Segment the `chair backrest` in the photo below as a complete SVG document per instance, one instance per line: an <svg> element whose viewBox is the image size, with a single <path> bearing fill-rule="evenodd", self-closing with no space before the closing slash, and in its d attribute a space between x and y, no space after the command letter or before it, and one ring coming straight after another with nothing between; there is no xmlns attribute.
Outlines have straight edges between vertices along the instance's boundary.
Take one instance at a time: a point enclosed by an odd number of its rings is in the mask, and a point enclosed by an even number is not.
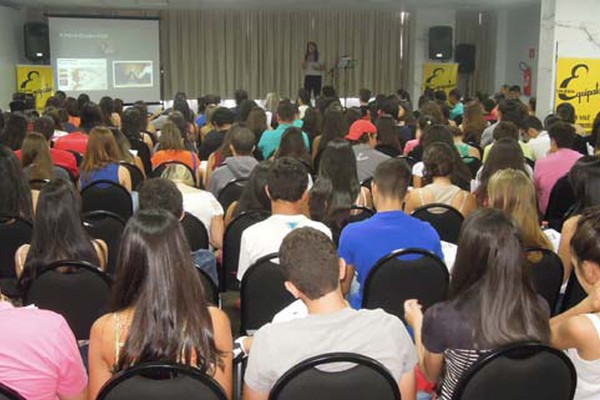
<svg viewBox="0 0 600 400"><path fill-rule="evenodd" d="M100 210L112 212L120 216L123 220L127 221L133 213L133 206L130 193L122 186L114 182L107 180L99 180L93 182L84 188L81 193L82 203L82 209L83 213Z"/></svg>
<svg viewBox="0 0 600 400"><path fill-rule="evenodd" d="M483 157L484 153L483 149L480 145L475 142L468 141L466 144L478 150L480 158L481 160Z"/></svg>
<svg viewBox="0 0 600 400"><path fill-rule="evenodd" d="M183 228L192 252L196 251L200 249L209 249L209 235L207 230L203 223L198 218L191 214L187 212L185 212L183 220L181 222Z"/></svg>
<svg viewBox="0 0 600 400"><path fill-rule="evenodd" d="M552 313L556 310L563 278L563 265L561 259L551 250L539 248L532 248L527 250L528 261L532 269L532 275L537 292L546 300Z"/></svg>
<svg viewBox="0 0 600 400"><path fill-rule="evenodd" d="M446 300L449 283L449 272L442 260L434 254L424 249L409 248L395 251L379 260L369 273L364 286L362 307L368 309L381 308L391 314L395 315L404 321L404 302L409 299L418 299L424 310L435 303Z"/></svg>
<svg viewBox="0 0 600 400"><path fill-rule="evenodd" d="M50 180L48 179L30 179L29 182L30 188L33 190L41 190L42 187L46 184L50 182Z"/></svg>
<svg viewBox="0 0 600 400"><path fill-rule="evenodd" d="M576 275L573 270L568 280L566 289L560 307L560 311L561 313L569 309L578 304L587 297L587 293L585 292L578 279Z"/></svg>
<svg viewBox="0 0 600 400"><path fill-rule="evenodd" d="M222 268L219 269L219 285L222 291L228 290L237 289L238 285L236 275L239 261L239 257L241 242L241 237L245 229L259 222L264 220L270 216L270 212L264 211L249 211L240 214L230 222L225 231L223 241L223 251Z"/></svg>
<svg viewBox="0 0 600 400"><path fill-rule="evenodd" d="M126 224L122 217L112 212L99 210L86 213L83 218L83 225L91 238L103 240L106 244L108 248L108 261L106 271L109 274L115 274L117 258L123 232Z"/></svg>
<svg viewBox="0 0 600 400"><path fill-rule="evenodd" d="M244 189L248 181L246 177L229 181L218 193L217 198L224 210L228 210L230 205L234 202L239 200Z"/></svg>
<svg viewBox="0 0 600 400"><path fill-rule="evenodd" d="M464 218L460 212L454 208L446 204L438 203L431 203L418 208L412 213L412 216L426 222L429 222L438 233L441 240L455 244L457 243Z"/></svg>
<svg viewBox="0 0 600 400"><path fill-rule="evenodd" d="M107 312L111 295L111 279L96 267L86 262L80 261L58 261L40 269L26 290L22 300L25 305L35 304L38 308L52 310L64 316L78 340L89 340L90 329L95 320Z"/></svg>
<svg viewBox="0 0 600 400"><path fill-rule="evenodd" d="M14 261L15 257L15 253L20 246L31 242L32 234L32 226L30 222L22 218L8 215L0 215L0 279L16 279L15 265Z"/></svg>
<svg viewBox="0 0 600 400"><path fill-rule="evenodd" d="M379 362L371 358L362 355L351 353L330 353L313 357L299 363L278 379L270 393L269 400L299 400L310 399L351 400L374 399L383 400L401 400L400 393L398 385L387 369ZM318 368L337 363L350 363L348 367L336 372L329 372Z"/></svg>
<svg viewBox="0 0 600 400"><path fill-rule="evenodd" d="M0 400L25 400L25 398L19 394L19 393L7 386L1 383L0 384Z"/></svg>
<svg viewBox="0 0 600 400"><path fill-rule="evenodd" d="M479 170L482 166L482 164L481 160L475 157L469 156L463 156L461 160L465 163L469 170L471 174L471 179L475 179Z"/></svg>
<svg viewBox="0 0 600 400"><path fill-rule="evenodd" d="M373 177L369 177L360 182L360 186L363 187L367 188L370 190L372 189L372 185Z"/></svg>
<svg viewBox="0 0 600 400"><path fill-rule="evenodd" d="M121 162L120 165L126 168L130 175L132 187L132 190L136 190L139 186L145 179L144 173L140 170L138 166L134 164L126 162Z"/></svg>
<svg viewBox="0 0 600 400"><path fill-rule="evenodd" d="M222 388L214 379L195 368L176 364L162 363L145 363L122 371L113 376L101 389L96 400L120 400L143 399L147 400L172 399L201 400L226 400L226 396Z"/></svg>
<svg viewBox="0 0 600 400"><path fill-rule="evenodd" d="M196 173L186 164L180 161L171 160L162 163L155 167L152 172L152 177L160 178L162 174L168 166L173 165L181 166L188 170L194 182L194 187L199 187L196 177Z"/></svg>
<svg viewBox="0 0 600 400"><path fill-rule="evenodd" d="M577 378L575 369L570 360L563 352L539 343L522 343L507 346L494 351L476 362L459 381L452 400L504 400L508 399L553 400L571 400L574 396Z"/></svg>
<svg viewBox="0 0 600 400"><path fill-rule="evenodd" d="M275 253L263 257L256 261L245 273L242 280L240 296L241 302L241 333L244 334L257 330L265 324L271 321L276 314L294 301L293 296L285 289L284 284L285 279L280 266L274 262L277 258L279 254Z"/></svg>
<svg viewBox="0 0 600 400"><path fill-rule="evenodd" d="M563 178L558 179L551 191L547 208L544 218L548 223L549 227L561 232L563 223L564 223L566 214L575 203L575 199L573 190L566 174Z"/></svg>
<svg viewBox="0 0 600 400"><path fill-rule="evenodd" d="M207 302L216 306L219 306L219 291L217 286L211 277L204 271L196 266L195 267L199 274L204 290L204 297Z"/></svg>

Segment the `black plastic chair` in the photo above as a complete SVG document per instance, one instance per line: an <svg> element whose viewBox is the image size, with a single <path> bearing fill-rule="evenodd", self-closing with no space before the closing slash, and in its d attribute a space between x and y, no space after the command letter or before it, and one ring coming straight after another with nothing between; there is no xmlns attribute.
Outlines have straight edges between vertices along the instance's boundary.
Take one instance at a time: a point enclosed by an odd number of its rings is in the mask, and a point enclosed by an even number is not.
<svg viewBox="0 0 600 400"><path fill-rule="evenodd" d="M567 285L560 307L560 313L564 312L578 304L586 298L587 294L584 290L579 281L574 271L570 275Z"/></svg>
<svg viewBox="0 0 600 400"><path fill-rule="evenodd" d="M363 187L368 188L366 189L372 190L372 185L373 177L369 177L360 182L360 186Z"/></svg>
<svg viewBox="0 0 600 400"><path fill-rule="evenodd" d="M392 252L378 261L368 274L363 290L362 308L369 309L375 309L380 308L404 321L404 302L409 299L418 299L424 310L436 303L446 299L449 285L449 272L443 261L436 255L424 249L411 248Z"/></svg>
<svg viewBox="0 0 600 400"><path fill-rule="evenodd" d="M247 184L248 180L247 178L241 178L229 181L218 193L217 198L219 202L225 211L228 210L230 205L234 202L239 200L246 184Z"/></svg>
<svg viewBox="0 0 600 400"><path fill-rule="evenodd" d="M376 360L362 355L351 353L329 353L310 358L299 363L286 372L275 384L269 396L269 400L360 400L367 399L390 400L401 400L400 391L398 385L386 367ZM326 372L318 367L337 363L345 363L354 364L345 369L335 372Z"/></svg>
<svg viewBox="0 0 600 400"><path fill-rule="evenodd" d="M241 304L241 334L249 334L271 321L276 314L294 301L294 297L288 292L284 286L285 279L280 266L273 261L277 258L279 254L275 253L260 258L245 272L241 284L241 290L240 294Z"/></svg>
<svg viewBox="0 0 600 400"><path fill-rule="evenodd" d="M466 144L476 149L479 153L480 159L482 159L484 154L484 150L483 149L480 145L475 142L468 141Z"/></svg>
<svg viewBox="0 0 600 400"><path fill-rule="evenodd" d="M101 389L96 400L128 400L137 399L152 400L175 399L198 400L227 400L226 394L219 384L212 378L196 368L177 364L165 363L144 363L122 371L113 376Z"/></svg>
<svg viewBox="0 0 600 400"><path fill-rule="evenodd" d="M408 155L400 155L395 158L397 158L405 160L411 168L418 162L415 158Z"/></svg>
<svg viewBox="0 0 600 400"><path fill-rule="evenodd" d="M54 311L64 316L78 340L88 340L91 327L95 320L107 312L111 295L111 279L94 265L81 261L59 261L41 268L26 289L23 298L23 305L35 304L39 308Z"/></svg>
<svg viewBox="0 0 600 400"><path fill-rule="evenodd" d="M236 277L239 261L239 256L241 244L241 237L245 229L255 224L264 220L272 214L266 211L249 211L240 214L230 222L225 231L223 241L223 254L222 265L219 271L219 285L222 291L231 290L239 290L239 285Z"/></svg>
<svg viewBox="0 0 600 400"><path fill-rule="evenodd" d="M440 203L432 203L420 207L413 211L412 216L426 222L430 223L439 235L441 240L452 243L457 244L464 217L458 210L448 205Z"/></svg>
<svg viewBox="0 0 600 400"><path fill-rule="evenodd" d="M571 361L563 352L542 344L533 342L509 345L494 351L484 357L471 366L459 382L453 396L452 400L505 400L509 399L548 400L572 400L575 392L577 379L575 369Z"/></svg>
<svg viewBox="0 0 600 400"><path fill-rule="evenodd" d="M30 222L22 218L8 215L0 215L0 279L16 279L15 264L15 254L18 248L23 245L31 242L32 234L32 226Z"/></svg>
<svg viewBox="0 0 600 400"><path fill-rule="evenodd" d="M126 222L133 214L133 206L130 193L121 185L111 181L105 180L99 180L93 182L81 190L82 206L82 213L86 213L99 210L112 212L118 215Z"/></svg>
<svg viewBox="0 0 600 400"><path fill-rule="evenodd" d="M462 160L468 168L471 174L471 178L474 179L476 178L478 172L482 166L482 164L481 160L475 157L469 156L464 156L463 155Z"/></svg>
<svg viewBox="0 0 600 400"><path fill-rule="evenodd" d="M181 222L183 228L192 252L196 251L200 249L209 249L209 234L206 228L202 222L198 218L191 214L187 212L185 212L183 220Z"/></svg>
<svg viewBox="0 0 600 400"><path fill-rule="evenodd" d="M113 275L116 271L117 257L123 232L126 224L124 220L118 215L111 212L99 210L85 214L83 218L83 225L91 238L103 240L106 244L108 248L108 259L106 273Z"/></svg>
<svg viewBox="0 0 600 400"><path fill-rule="evenodd" d="M560 288L562 284L563 276L563 265L561 259L551 250L539 248L532 248L527 250L528 261L532 269L532 275L537 292L548 302L549 308L553 314L556 309L560 294Z"/></svg>
<svg viewBox="0 0 600 400"><path fill-rule="evenodd" d="M153 169L152 173L152 177L160 178L167 167L172 165L184 167L190 174L194 182L194 187L199 187L196 177L196 173L186 164L182 162L173 160L171 161L167 161L158 165Z"/></svg>
<svg viewBox="0 0 600 400"><path fill-rule="evenodd" d="M198 272L203 286L204 292L204 297L207 303L212 304L216 306L220 306L219 290L217 286L211 277L204 271L199 268L195 264L195 267Z"/></svg>
<svg viewBox="0 0 600 400"><path fill-rule="evenodd" d="M565 175L557 181L551 191L547 208L544 220L548 222L549 227L558 231L561 231L568 211L575 203L575 197L567 175Z"/></svg>
<svg viewBox="0 0 600 400"><path fill-rule="evenodd" d="M145 179L144 173L140 169L137 165L131 163L125 162L121 162L120 165L126 168L130 175L132 187L132 190L136 190L139 186Z"/></svg>
<svg viewBox="0 0 600 400"><path fill-rule="evenodd" d="M9 387L1 383L0 384L0 400L27 400L17 392Z"/></svg>

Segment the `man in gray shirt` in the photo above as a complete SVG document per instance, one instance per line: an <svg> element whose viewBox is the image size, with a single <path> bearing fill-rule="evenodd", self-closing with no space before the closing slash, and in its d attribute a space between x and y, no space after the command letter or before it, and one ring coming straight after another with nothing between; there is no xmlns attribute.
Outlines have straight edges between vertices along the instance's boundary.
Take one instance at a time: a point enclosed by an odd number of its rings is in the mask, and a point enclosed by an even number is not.
<svg viewBox="0 0 600 400"><path fill-rule="evenodd" d="M402 322L398 318L380 310L352 310L344 299L339 280L344 278L346 271L345 261L338 258L334 243L324 234L312 228L298 228L286 236L280 248L280 264L286 278L285 287L308 308L308 316L288 321L268 324L258 330L253 339L246 339L243 346L250 352L245 378L244 400L266 400L276 381L293 366L310 357L331 352L350 352L370 357L382 363L398 383L403 400L414 400L416 395L416 384L414 368L418 361L414 345ZM339 371L339 367L328 371Z"/></svg>
<svg viewBox="0 0 600 400"><path fill-rule="evenodd" d="M351 126L349 132L345 138L352 143L357 163L357 168L359 183L367 179L373 177L375 170L379 164L389 159L389 156L376 150L377 142L377 129L371 122L364 120L356 120Z"/></svg>
<svg viewBox="0 0 600 400"><path fill-rule="evenodd" d="M519 101L513 100L502 100L498 107L498 121L485 129L482 134L480 144L483 149L494 141L493 133L496 127L501 121L506 121L514 123L520 129L523 125L524 120L528 115L526 106Z"/></svg>

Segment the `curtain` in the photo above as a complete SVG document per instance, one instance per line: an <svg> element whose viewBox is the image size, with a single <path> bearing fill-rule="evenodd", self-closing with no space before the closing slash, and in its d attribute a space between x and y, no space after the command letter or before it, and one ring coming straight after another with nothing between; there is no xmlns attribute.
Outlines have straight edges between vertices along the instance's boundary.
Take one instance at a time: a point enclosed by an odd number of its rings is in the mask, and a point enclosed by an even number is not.
<svg viewBox="0 0 600 400"><path fill-rule="evenodd" d="M390 93L406 85L408 78L409 17L407 13L343 10L289 11L229 10L161 11L161 51L164 70L164 96L169 99L178 91L185 91L190 97L210 93L230 99L237 88L247 89L251 98L264 98L267 93L276 92L281 96L294 97L303 83L303 72L301 68L307 41L315 41L328 72L337 64L338 57L347 55L357 60L355 68L338 74L338 80L333 79L334 74L325 74L323 84L335 84L339 94L345 96L346 80L348 96L356 96L362 86L375 92Z"/></svg>
<svg viewBox="0 0 600 400"><path fill-rule="evenodd" d="M473 96L478 91L489 94L494 91L493 84L493 80L495 57L494 49L495 47L493 34L495 29L495 19L493 13L468 10L461 10L456 12L456 44L471 44L475 45L475 72L472 74L459 74L459 87L465 95Z"/></svg>

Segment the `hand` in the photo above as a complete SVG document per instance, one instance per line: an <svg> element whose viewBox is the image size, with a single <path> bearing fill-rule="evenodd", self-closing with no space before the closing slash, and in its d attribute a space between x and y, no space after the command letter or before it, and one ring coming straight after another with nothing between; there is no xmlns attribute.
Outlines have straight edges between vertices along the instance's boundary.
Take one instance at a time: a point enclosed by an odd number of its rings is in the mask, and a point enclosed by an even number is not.
<svg viewBox="0 0 600 400"><path fill-rule="evenodd" d="M421 324L423 318L422 307L416 299L411 299L405 301L404 305L405 317L406 322L414 329L417 324Z"/></svg>

